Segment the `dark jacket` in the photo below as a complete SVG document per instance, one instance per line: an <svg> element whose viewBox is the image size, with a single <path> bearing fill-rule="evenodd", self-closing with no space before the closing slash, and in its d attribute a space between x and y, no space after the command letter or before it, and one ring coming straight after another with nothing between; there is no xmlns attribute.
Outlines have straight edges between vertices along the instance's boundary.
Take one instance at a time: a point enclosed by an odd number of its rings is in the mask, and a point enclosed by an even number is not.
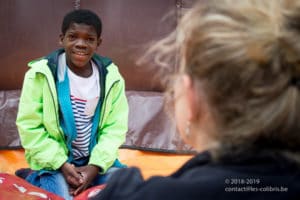
<svg viewBox="0 0 300 200"><path fill-rule="evenodd" d="M262 199L269 199L273 200L280 199L300 199L300 169L299 165L286 159L282 156L265 153L259 153L252 156L239 157L238 160L229 157L217 162L213 162L209 153L205 152L195 156L176 172L170 176L166 177L153 177L144 181L138 168L130 168L118 171L111 179L104 190L94 199L101 200L169 200L216 200L220 199L241 200L253 199L257 200Z"/></svg>

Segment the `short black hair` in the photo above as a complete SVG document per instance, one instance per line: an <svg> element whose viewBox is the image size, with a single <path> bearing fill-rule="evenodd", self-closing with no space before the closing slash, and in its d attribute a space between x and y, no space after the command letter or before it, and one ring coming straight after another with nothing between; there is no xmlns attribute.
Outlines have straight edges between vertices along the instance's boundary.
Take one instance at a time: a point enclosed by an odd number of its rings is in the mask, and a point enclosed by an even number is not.
<svg viewBox="0 0 300 200"><path fill-rule="evenodd" d="M61 28L62 33L65 34L67 30L70 26L73 23L84 24L89 25L94 27L97 33L97 37L100 37L102 32L102 24L101 20L98 15L91 11L86 9L76 9L78 10L74 10L68 13L64 16L63 21Z"/></svg>

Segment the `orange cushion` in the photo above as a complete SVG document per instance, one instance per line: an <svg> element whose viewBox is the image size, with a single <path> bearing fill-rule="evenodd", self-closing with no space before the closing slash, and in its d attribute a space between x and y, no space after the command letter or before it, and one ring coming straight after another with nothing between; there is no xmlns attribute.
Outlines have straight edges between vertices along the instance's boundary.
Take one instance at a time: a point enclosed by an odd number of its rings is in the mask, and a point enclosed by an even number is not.
<svg viewBox="0 0 300 200"><path fill-rule="evenodd" d="M125 164L129 166L135 166L141 168L143 176L146 178L153 175L168 175L176 170L185 162L193 156L189 155L182 155L165 153L149 152L137 150L120 149L119 153L120 155L120 161ZM24 154L24 150L20 149L21 150L0 150L0 172L6 172L4 173L14 174L15 171L20 168L29 167L25 160Z"/></svg>
<svg viewBox="0 0 300 200"><path fill-rule="evenodd" d="M21 150L1 150L0 153L0 172L6 172L4 173L14 174L15 170L21 168L28 167L28 165L25 160L24 154L24 150L20 149Z"/></svg>

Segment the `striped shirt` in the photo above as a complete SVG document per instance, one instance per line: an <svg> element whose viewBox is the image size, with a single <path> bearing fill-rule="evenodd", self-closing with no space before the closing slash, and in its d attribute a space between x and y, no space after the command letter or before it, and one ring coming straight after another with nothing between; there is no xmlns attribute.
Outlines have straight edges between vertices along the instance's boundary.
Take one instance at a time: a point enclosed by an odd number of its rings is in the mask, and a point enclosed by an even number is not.
<svg viewBox="0 0 300 200"><path fill-rule="evenodd" d="M72 142L73 156L75 160L80 158L89 156L89 148L91 136L93 118L96 107L99 100L100 89L99 82L99 76L97 67L93 63L93 74L89 77L85 78L79 76L75 74L70 70L68 70L68 74L70 82L70 89L71 93L70 95L72 106L75 122L77 133L76 139Z"/></svg>

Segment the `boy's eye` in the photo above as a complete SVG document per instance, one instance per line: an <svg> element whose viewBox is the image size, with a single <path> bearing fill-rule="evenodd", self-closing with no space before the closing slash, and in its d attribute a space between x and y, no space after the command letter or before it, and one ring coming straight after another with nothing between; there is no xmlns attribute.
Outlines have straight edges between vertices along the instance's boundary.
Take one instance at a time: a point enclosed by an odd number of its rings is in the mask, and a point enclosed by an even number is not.
<svg viewBox="0 0 300 200"><path fill-rule="evenodd" d="M95 40L95 38L91 38L93 37L89 38L88 39L89 42L94 42Z"/></svg>
<svg viewBox="0 0 300 200"><path fill-rule="evenodd" d="M70 40L74 40L76 38L75 35L68 35L68 39Z"/></svg>

